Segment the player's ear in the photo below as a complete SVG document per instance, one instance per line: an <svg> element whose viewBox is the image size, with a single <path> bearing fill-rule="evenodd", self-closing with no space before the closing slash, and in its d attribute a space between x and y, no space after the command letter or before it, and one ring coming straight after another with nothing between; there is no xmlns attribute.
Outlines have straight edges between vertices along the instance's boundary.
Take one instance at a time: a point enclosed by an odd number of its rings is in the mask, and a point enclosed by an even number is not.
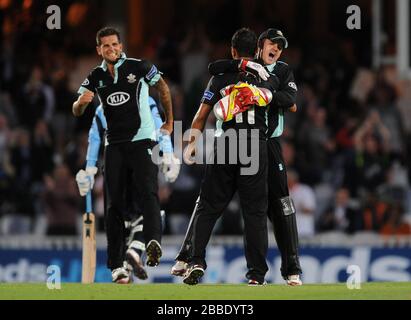
<svg viewBox="0 0 411 320"><path fill-rule="evenodd" d="M122 53L123 50L123 45L121 41L119 44L119 48Z"/></svg>
<svg viewBox="0 0 411 320"><path fill-rule="evenodd" d="M96 50L99 56L103 56L102 55L100 46L96 46Z"/></svg>
<svg viewBox="0 0 411 320"><path fill-rule="evenodd" d="M235 48L231 47L231 54L233 59L235 59L239 58L239 56L238 52Z"/></svg>
<svg viewBox="0 0 411 320"><path fill-rule="evenodd" d="M257 50L257 56L256 54L257 59L261 59L262 57L262 48L259 47Z"/></svg>

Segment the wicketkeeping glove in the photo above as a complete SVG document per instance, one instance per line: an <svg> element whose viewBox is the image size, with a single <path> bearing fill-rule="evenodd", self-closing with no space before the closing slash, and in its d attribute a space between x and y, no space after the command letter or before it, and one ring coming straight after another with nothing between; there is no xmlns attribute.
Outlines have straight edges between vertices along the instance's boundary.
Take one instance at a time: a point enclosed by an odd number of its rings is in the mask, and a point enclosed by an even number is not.
<svg viewBox="0 0 411 320"><path fill-rule="evenodd" d="M172 153L164 153L161 161L160 168L165 177L165 181L172 183L176 180L179 174L181 164L179 159Z"/></svg>
<svg viewBox="0 0 411 320"><path fill-rule="evenodd" d="M240 62L239 67L240 70L251 73L256 76L260 77L262 80L266 81L271 76L268 72L261 64L257 63L244 59L243 58Z"/></svg>
<svg viewBox="0 0 411 320"><path fill-rule="evenodd" d="M76 177L76 181L79 189L80 196L84 196L92 189L94 185L94 177L97 172L97 167L87 167L86 170L81 170L77 173Z"/></svg>

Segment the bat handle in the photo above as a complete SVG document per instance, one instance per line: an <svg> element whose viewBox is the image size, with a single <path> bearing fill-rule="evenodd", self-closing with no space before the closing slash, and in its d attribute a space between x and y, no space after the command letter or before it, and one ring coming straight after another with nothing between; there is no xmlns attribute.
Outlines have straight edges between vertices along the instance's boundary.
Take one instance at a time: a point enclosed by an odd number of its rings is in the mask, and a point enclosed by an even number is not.
<svg viewBox="0 0 411 320"><path fill-rule="evenodd" d="M92 212L92 200L91 191L89 191L86 196L86 212L88 213Z"/></svg>

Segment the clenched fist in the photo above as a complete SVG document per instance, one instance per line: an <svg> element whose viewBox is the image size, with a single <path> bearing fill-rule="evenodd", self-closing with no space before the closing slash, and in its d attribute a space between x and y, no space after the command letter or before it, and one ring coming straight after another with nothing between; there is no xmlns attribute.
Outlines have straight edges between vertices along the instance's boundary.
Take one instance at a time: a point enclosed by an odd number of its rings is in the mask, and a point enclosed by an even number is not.
<svg viewBox="0 0 411 320"><path fill-rule="evenodd" d="M91 103L94 97L94 93L91 91L87 90L79 96L77 100L73 103L73 114L78 117L79 116L81 116L84 112L85 109L89 103Z"/></svg>
<svg viewBox="0 0 411 320"><path fill-rule="evenodd" d="M90 91L87 91L85 92L79 96L78 101L81 106L83 106L87 104L91 103L94 97L94 93Z"/></svg>

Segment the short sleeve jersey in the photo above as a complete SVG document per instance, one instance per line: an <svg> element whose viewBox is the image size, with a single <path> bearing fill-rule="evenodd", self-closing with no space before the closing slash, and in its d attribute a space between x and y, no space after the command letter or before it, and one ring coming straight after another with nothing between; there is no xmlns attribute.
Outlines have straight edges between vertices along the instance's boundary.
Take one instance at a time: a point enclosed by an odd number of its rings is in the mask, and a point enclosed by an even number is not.
<svg viewBox="0 0 411 320"><path fill-rule="evenodd" d="M117 62L114 67L114 78L109 72L105 61L99 66L92 70L81 86L78 92L80 94L87 90L91 91L97 94L103 107L105 117L107 121L107 143L110 144L147 139L155 140L155 127L149 104L149 86L155 85L159 80L161 75L156 66L145 60L127 58L124 53Z"/></svg>

